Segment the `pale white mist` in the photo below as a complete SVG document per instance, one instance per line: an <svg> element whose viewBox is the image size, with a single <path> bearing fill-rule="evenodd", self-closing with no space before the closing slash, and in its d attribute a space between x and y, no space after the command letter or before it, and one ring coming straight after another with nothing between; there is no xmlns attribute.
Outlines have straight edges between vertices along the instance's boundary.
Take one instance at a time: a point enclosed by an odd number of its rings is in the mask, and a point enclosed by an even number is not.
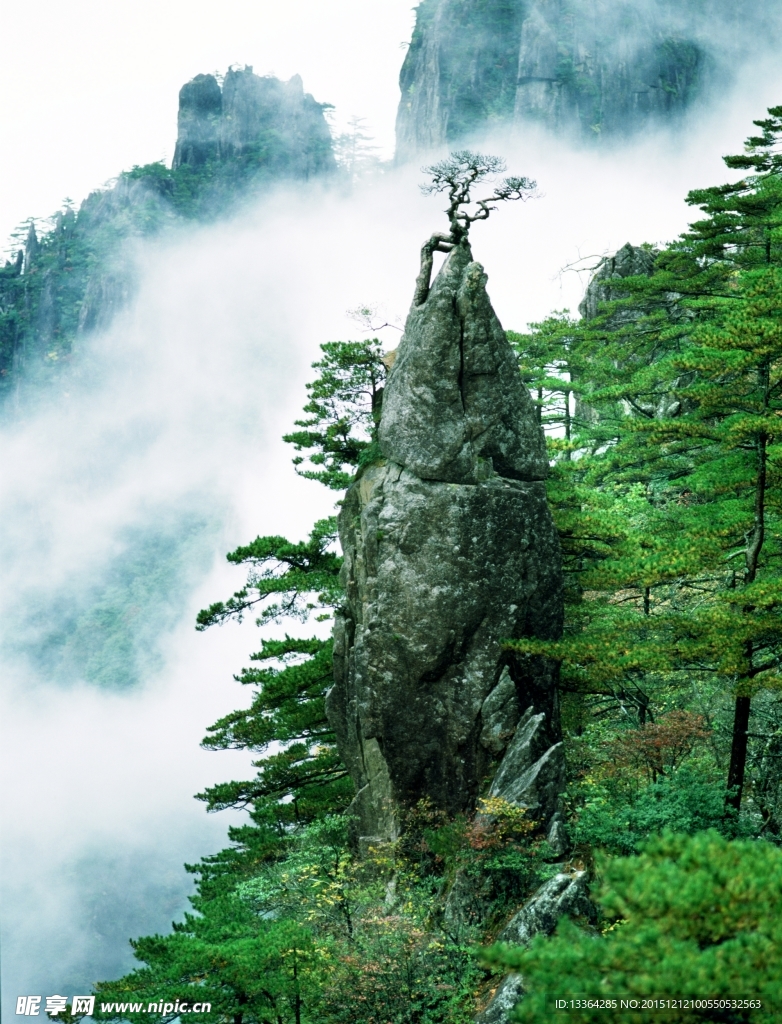
<svg viewBox="0 0 782 1024"><path fill-rule="evenodd" d="M0 615L7 625L3 655L3 996L7 1014L18 994L66 994L132 966L126 938L159 930L183 910L190 881L178 865L220 848L231 815L207 816L191 794L221 779L247 776L249 756L207 753L197 747L207 725L250 697L231 678L258 643L253 624L194 633L195 612L241 586L244 574L221 561L224 552L262 532L303 538L314 519L331 512L333 495L295 476L280 438L302 405L309 364L323 341L357 336L345 312L364 302L381 302L390 316L406 314L422 241L445 226L441 200L418 195L419 169L410 166L358 185L352 194L280 190L233 222L188 233L138 250L143 283L134 307L78 355L80 370L0 435L1 468ZM691 213L681 200L689 188L725 180L720 155L739 149L752 119L781 97L771 76L744 81L731 106L702 119L675 143L663 133L613 154L572 151L546 138L491 140L491 149L506 154L510 171L537 177L544 198L506 208L473 229L473 251L489 273L489 292L504 326L519 329L556 308L576 308L584 281L558 271L578 257L609 252L626 242L665 241L683 230ZM155 590L135 592L129 623L111 621L139 675L120 691L111 687L112 652L88 647L95 604L114 617L133 565L122 561L149 540L146 566L166 565ZM176 547L177 525L189 530L187 545ZM131 638L143 631L143 651ZM389 349L399 336L387 330Z"/></svg>
<svg viewBox="0 0 782 1024"><path fill-rule="evenodd" d="M182 85L199 73L225 72L229 65L252 65L257 74L287 78L301 74L305 89L320 102L334 104L337 124L344 126L353 115L365 118L385 156L393 153L393 125L398 96L396 81L414 18L412 0L253 0L222 0L218 8L211 0L49 0L32 0L24 4L3 3L0 39L0 92L3 96L0 178L0 239L3 243L15 226L30 216L49 217L68 195L78 204L92 189L133 165L172 158L176 138L177 96Z"/></svg>

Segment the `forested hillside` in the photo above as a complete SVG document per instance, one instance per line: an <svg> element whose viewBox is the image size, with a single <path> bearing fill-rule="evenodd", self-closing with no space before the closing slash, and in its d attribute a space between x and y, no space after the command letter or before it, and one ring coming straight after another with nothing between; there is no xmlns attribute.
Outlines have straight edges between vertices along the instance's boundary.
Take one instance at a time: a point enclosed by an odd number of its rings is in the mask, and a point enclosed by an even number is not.
<svg viewBox="0 0 782 1024"><path fill-rule="evenodd" d="M93 331L105 329L135 293L138 275L134 242L195 222L203 223L234 212L241 203L258 196L279 180L300 181L331 175L336 169L331 134L321 105L305 92L298 76L285 83L273 77L260 77L249 68L230 69L219 83L215 75L200 75L180 89L178 135L172 168L160 162L131 168L107 187L90 194L77 210L67 199L64 208L43 224L30 221L16 232L17 253L0 268L0 403L12 396L19 402L26 381L37 385L58 377L71 361L75 346Z"/></svg>
<svg viewBox="0 0 782 1024"><path fill-rule="evenodd" d="M318 521L305 542L264 535L230 553L229 562L249 569L246 586L200 613L198 629L250 615L264 628L260 649L236 679L253 690L253 703L208 727L205 747L254 751L257 775L200 793L208 808L246 807L248 822L230 830L228 848L188 868L198 880L192 911L170 934L133 940L138 970L97 986L98 1019L171 1021L196 1002L210 1006L198 1019L241 1023L386 1024L553 1019L556 999L573 1000L569 1021L773 1021L781 1009L782 758L779 416L782 408L782 106L760 121L743 154L725 158L737 181L690 192L697 220L664 249L629 245L597 268L578 320L561 311L523 333L507 332L531 400L506 373L506 348L466 236L474 221L534 188L526 178L505 179L482 197L500 162L464 151L431 168L429 189L450 194L449 231L426 242L411 315L399 351L384 354L378 341L324 343L298 429L289 433L296 469L341 497L340 522ZM423 568L404 600L451 625L454 637L436 672L412 672L409 639L372 611L393 582L392 563L409 575L420 546L420 508L444 510L427 525L431 533L451 531L460 494L483 494L475 535L496 539L519 525L486 513L487 503L520 493L525 518L543 532L551 514L561 548L562 579L553 540L520 561L525 605L502 619L488 606L461 639L460 610L439 576L443 563L473 586L468 535ZM476 638L488 620L503 628L491 679L479 686ZM432 737L448 771L408 770L394 751L425 746ZM342 622L333 639L284 635L285 622L330 620ZM504 601L517 581L505 562L492 571ZM402 738L388 721L396 683L409 689L392 719L406 722ZM670 999L650 1016L619 1000ZM466 724L460 748L440 720ZM548 463L547 506L532 511ZM450 254L431 286L432 255ZM335 644L343 698L333 699ZM443 343L442 363L417 359ZM415 527L392 515L389 494ZM556 593L545 618L536 600ZM416 658L438 629L433 618ZM543 430L548 458L537 451Z"/></svg>

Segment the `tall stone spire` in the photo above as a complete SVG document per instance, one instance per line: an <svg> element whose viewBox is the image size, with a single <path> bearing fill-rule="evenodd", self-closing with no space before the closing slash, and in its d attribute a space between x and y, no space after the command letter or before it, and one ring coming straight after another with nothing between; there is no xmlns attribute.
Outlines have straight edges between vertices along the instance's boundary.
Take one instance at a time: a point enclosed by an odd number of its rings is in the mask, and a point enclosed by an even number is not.
<svg viewBox="0 0 782 1024"><path fill-rule="evenodd" d="M514 480L544 480L548 469L544 439L529 395L520 378L517 362L485 289L487 278L480 263L473 262L469 245L464 241L453 250L423 304L411 309L395 363L384 394L380 441L384 456L426 480L472 484L496 474Z"/></svg>
<svg viewBox="0 0 782 1024"><path fill-rule="evenodd" d="M384 458L365 470L347 492L339 520L346 604L335 625L335 683L328 700L328 713L358 792L353 804L357 836L386 841L398 835L401 809L425 798L450 814L471 810L511 742L519 719L531 707L536 717L535 750L545 751L560 739L554 669L545 659L514 659L501 650L502 640L527 636L557 638L562 624L562 587L559 542L545 497L545 443L531 398L521 382L513 354L485 290L486 276L464 241L453 249L423 303L412 307L385 392L379 437ZM538 789L556 795L556 785Z"/></svg>

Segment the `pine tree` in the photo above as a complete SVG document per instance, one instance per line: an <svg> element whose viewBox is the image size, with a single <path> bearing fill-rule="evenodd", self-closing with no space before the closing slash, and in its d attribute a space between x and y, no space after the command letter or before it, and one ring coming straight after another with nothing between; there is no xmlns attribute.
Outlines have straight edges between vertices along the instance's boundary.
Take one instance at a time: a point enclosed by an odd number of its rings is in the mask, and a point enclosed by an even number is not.
<svg viewBox="0 0 782 1024"><path fill-rule="evenodd" d="M646 1019L672 1024L688 1021L776 1021L782 993L782 963L777 953L782 939L782 850L757 842L729 842L710 831L692 837L667 835L650 842L641 856L602 861L599 901L603 914L601 933L587 932L565 918L552 938L537 937L528 950L496 946L487 955L491 962L522 973L526 995L511 1017L521 1023L557 1019L555 1000L565 1000L563 1017L580 1024L610 1020L627 1024ZM671 1000L644 1013L639 1004L644 1000Z"/></svg>
<svg viewBox="0 0 782 1024"><path fill-rule="evenodd" d="M337 752L334 734L325 715L325 695L333 683L331 638L285 636L281 639L263 639L249 666L234 678L256 690L250 707L230 713L210 727L202 745L208 749L246 749L257 754L255 779L217 784L198 795L212 811L236 806L249 810L249 822L229 829L230 846L186 868L197 877L193 908L168 936L149 936L133 942L134 954L143 966L116 981L98 984L98 1004L114 1008L96 1011L96 1019L169 1021L177 1017L177 1001L211 1003L210 1013L199 1013L199 1019L249 1024L310 1021L324 988L323 967L326 949L300 914L263 914L236 893L241 882L274 874L275 866L294 855L308 828L347 808L354 789ZM342 597L339 575L342 559L336 552L336 519L317 521L307 541L292 542L282 536L262 536L228 554L228 562L248 569L247 583L226 601L215 602L198 614L196 629L201 630L252 614L258 627L287 620L327 620ZM318 428L289 437L298 448L317 448L312 464L324 468L303 472L332 488L344 487L372 439L372 412L378 413L384 371L377 342L338 343L323 345L324 359L313 365L321 374L308 388L311 398L304 411L312 418L298 425Z"/></svg>
<svg viewBox="0 0 782 1024"><path fill-rule="evenodd" d="M321 372L315 381L307 385L309 400L303 409L308 418L295 421L302 430L284 435L283 440L294 445L296 451L314 451L309 457L309 468L299 468L306 465L304 455L293 459L297 471L304 477L315 480L334 490L346 490L363 459L371 461L375 455L386 369L379 340L372 339L355 342L330 342L320 346L324 357L312 366Z"/></svg>
<svg viewBox="0 0 782 1024"><path fill-rule="evenodd" d="M630 296L606 304L601 316L578 331L573 346L590 377L582 400L598 413L591 438L581 441L582 462L573 469L579 484L597 488L605 505L611 505L611 489L628 519L600 557L585 564L581 585L596 596L582 607L580 620L556 651L565 661L565 674L593 692L607 683L614 689L654 673L711 676L734 692L734 719L726 802L735 812L740 806L745 777L750 699L760 686L778 686L782 630L777 624L780 583L778 443L777 421L782 412L782 288L781 243L782 189L773 148L780 133L779 111L772 111L761 138L749 139L747 156L727 159L729 166L751 166L764 171L732 184L690 193L688 200L707 215L659 256L653 276L622 281Z"/></svg>

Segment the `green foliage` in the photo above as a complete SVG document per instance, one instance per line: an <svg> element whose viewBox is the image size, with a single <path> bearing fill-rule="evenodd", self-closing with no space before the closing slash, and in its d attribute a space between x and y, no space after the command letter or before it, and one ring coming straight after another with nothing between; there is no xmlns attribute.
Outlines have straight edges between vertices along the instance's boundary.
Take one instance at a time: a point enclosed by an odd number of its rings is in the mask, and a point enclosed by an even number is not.
<svg viewBox="0 0 782 1024"><path fill-rule="evenodd" d="M87 238L83 226L85 218L75 212L71 204L67 201L64 209L50 220L48 229L38 237L32 220L21 226L13 240L24 245L27 257L24 261L19 255L14 263L7 263L0 274L0 390L8 390L17 380L24 364L34 365L38 373L50 369L68 356L72 339L77 329L89 270L95 258L95 243Z"/></svg>
<svg viewBox="0 0 782 1024"><path fill-rule="evenodd" d="M145 165L136 165L123 176L130 181L140 181L165 200L180 215L190 219L200 218L217 212L221 205L215 192L217 185L221 178L221 165L216 161L211 161L197 167L186 164L172 170L162 160Z"/></svg>
<svg viewBox="0 0 782 1024"><path fill-rule="evenodd" d="M244 613L250 609L258 610L258 625L288 617L303 620L320 607L332 607L340 597L339 573L342 558L332 551L337 535L335 517L316 522L307 542L292 543L280 536L259 537L248 545L237 548L226 557L234 564L248 564L250 568L246 585L225 602L217 602L198 613L196 629L201 630L234 618L241 622Z"/></svg>
<svg viewBox="0 0 782 1024"><path fill-rule="evenodd" d="M172 934L151 936L131 941L135 957L142 965L124 977L96 985L96 1020L171 1021L178 1016L176 1002L211 1003L211 1013L198 1013L207 1021L239 1020L248 1024L264 1024L269 1020L298 1021L302 1004L312 1002L318 960L311 931L289 919L274 920L260 917L235 893L238 884L276 862L290 848L291 838L283 824L259 813L253 824L229 828L230 847L185 868L196 877L196 893L191 899L193 910L182 922L174 923ZM126 1007L135 1003L144 1009L134 1013ZM99 1009L113 1002L116 1009ZM159 1009L146 1012L151 1003Z"/></svg>
<svg viewBox="0 0 782 1024"><path fill-rule="evenodd" d="M141 181L163 199L177 215L192 220L209 221L231 212L237 205L268 184L274 172L270 165L278 156L277 134L270 131L265 139L245 148L229 160L215 158L198 165L183 164L176 168L170 168L160 161L145 165L136 165L122 176L131 181Z"/></svg>
<svg viewBox="0 0 782 1024"><path fill-rule="evenodd" d="M733 816L726 816L724 804L725 789L724 780L715 776L713 770L704 774L688 765L673 774L633 789L611 786L605 783L582 783L571 795L578 807L578 816L573 828L573 840L583 848L604 850L613 854L629 854L638 852L649 839L667 829L689 834L715 829L731 838L742 833L751 837L758 830L755 822L744 820L739 824Z"/></svg>
<svg viewBox="0 0 782 1024"><path fill-rule="evenodd" d="M309 821L345 807L353 790L336 750L335 738L325 713L325 696L332 684L332 641L315 638L293 638L286 635L284 639L263 639L261 650L250 656L254 666L243 669L237 681L258 688L250 707L230 713L211 726L203 744L208 749L248 749L263 755L252 764L259 772L254 780L223 782L198 795L213 810L235 807L250 807L256 821L275 822L279 825ZM290 617L305 620L315 612L320 620L329 618L331 608L342 596L338 577L342 559L331 550L337 532L334 518L317 522L308 540L297 544L280 537L261 537L227 555L233 564L250 564L247 585L225 602L217 602L197 616L197 630L241 616L249 609L256 609L258 626Z"/></svg>
<svg viewBox="0 0 782 1024"><path fill-rule="evenodd" d="M259 772L254 780L216 784L198 796L213 810L235 807L251 807L255 817L282 823L309 822L324 814L344 809L352 796L352 785L337 753L334 735L325 714L325 697L333 682L331 640L307 639L300 640L287 637L283 640L263 640L261 651L251 656L257 667L243 670L238 681L258 687L249 709L232 712L210 727L202 746L208 749L245 749L259 752L262 756L252 764Z"/></svg>
<svg viewBox="0 0 782 1024"><path fill-rule="evenodd" d="M284 915L308 924L319 938L324 970L322 1000L315 1019L332 1024L354 1024L415 1021L421 1024L468 1021L471 990L477 982L478 970L469 950L432 931L426 920L434 908L430 891L422 879L392 853L376 851L362 864L348 850L345 818L326 818L303 830L287 858L236 890L260 915Z"/></svg>
<svg viewBox="0 0 782 1024"><path fill-rule="evenodd" d="M506 336L519 358L519 366L522 378L536 400L539 420L547 434L551 452L568 460L571 454L570 444L574 431L571 396L580 392L576 381L583 369L580 365L578 346L574 343L578 332L578 324L570 318L567 311L557 311L543 322L530 325L530 332L523 335L509 330Z"/></svg>
<svg viewBox="0 0 782 1024"><path fill-rule="evenodd" d="M617 854L635 853L653 836L667 830L690 834L714 828L729 838L757 836L763 825L757 812L745 808L739 816L733 809L725 810L725 775L713 757L714 730L706 729L704 717L689 711L672 710L637 728L593 721L578 740L570 740L570 759L578 764L566 797L572 813L572 838L581 851L602 850Z"/></svg>
<svg viewBox="0 0 782 1024"><path fill-rule="evenodd" d="M329 488L340 491L350 485L354 471L362 464L362 457L370 453L375 457L377 452L377 431L380 419L383 389L386 373L380 342L376 339L353 342L329 342L320 346L324 357L311 365L320 372L315 382L307 384L309 400L303 409L308 418L294 421L303 429L284 436L283 440L294 445L297 452L313 452L293 459L298 474L319 481Z"/></svg>
<svg viewBox="0 0 782 1024"><path fill-rule="evenodd" d="M486 955L491 962L523 973L527 993L513 1015L517 1021L539 1022L554 1015L553 999L649 998L716 999L748 998L762 1001L762 1009L734 1009L730 1014L713 1010L655 1009L655 1022L776 1020L782 994L782 965L778 953L782 937L782 851L767 844L754 842L730 842L712 831L689 837L669 834L651 841L639 856L601 861L602 884L597 896L605 918L601 936L584 933L568 920L561 921L554 938L536 938L528 951L496 946ZM580 1022L605 1021L606 1009L568 1009L567 1019ZM631 1023L651 1019L651 1014L618 1008L610 1011L611 1020Z"/></svg>
<svg viewBox="0 0 782 1024"><path fill-rule="evenodd" d="M471 1024L474 1016L474 994L480 975L472 950L441 937L416 922L414 917L379 909L375 915L366 919L362 930L353 946L341 952L334 972L325 988L322 1007L316 1019L321 1024Z"/></svg>
<svg viewBox="0 0 782 1024"><path fill-rule="evenodd" d="M211 1013L198 1015L208 1021L236 1020L257 1024L272 1020L303 1024L408 1024L468 1024L472 994L480 973L470 950L433 933L425 921L434 906L429 890L400 862L383 857L360 865L346 847L346 819L327 815L306 827L287 832L273 855L267 848L256 860L230 863L208 857L194 871L200 876L192 913L167 936L153 936L133 943L134 954L144 965L117 981L98 984L98 1007L124 1003L126 1010L96 1010L96 1019L170 1021L176 1016L176 1002L211 1002ZM162 1008L157 1012L132 1013L127 1007L138 1003L146 1010L151 1002Z"/></svg>
<svg viewBox="0 0 782 1024"><path fill-rule="evenodd" d="M312 969L318 958L311 933L287 918L277 921L261 919L233 894L206 901L196 897L193 902L198 914L189 914L170 936L152 936L133 942L134 955L144 965L117 981L97 984L95 1020L171 1021L179 1017L173 1008L179 1003L209 1003L212 1011L198 1014L200 1020L219 1022L230 1018L248 1024L265 1024L268 1020L301 1021L301 1004L310 1002L315 982ZM144 1008L140 1013L128 1009L133 1004ZM159 1012L149 1010L153 1004Z"/></svg>
<svg viewBox="0 0 782 1024"><path fill-rule="evenodd" d="M441 877L447 886L460 876L469 879L471 888L479 894L487 920L477 923L476 937L480 937L490 923L495 923L532 893L546 873L543 859L549 848L536 831L536 822L529 817L527 810L500 798L480 799L476 814L450 818L424 798L406 812L400 848L403 856L420 878Z"/></svg>
<svg viewBox="0 0 782 1024"><path fill-rule="evenodd" d="M22 278L23 254L21 248L13 261L9 260L0 268L0 395L9 388L12 381L15 365L18 360L23 339L25 322L23 297L26 283Z"/></svg>
<svg viewBox="0 0 782 1024"><path fill-rule="evenodd" d="M765 1003L752 1019L771 1019L782 988L778 959L782 853L754 836L782 834L782 705L781 453L777 425L782 412L782 190L776 142L782 135L782 108L773 108L743 157L727 158L728 165L756 172L740 182L689 194L705 216L655 258L651 274L612 282L594 319L578 322L562 311L510 338L519 356L521 376L534 393L553 464L548 495L563 547L567 601L565 634L559 642L513 639L506 644L519 657L546 655L560 662L568 778L567 808L577 855L601 873L602 932L588 935L567 922L525 951L496 947L487 955L493 966L522 971L528 993L517 1012L519 1020L548 1020L554 998L755 996ZM144 939L133 945L143 968L98 989L111 1000L212 999L214 1020L332 1024L460 1024L471 1020L484 975L445 921L444 901L458 883L481 908L475 938L491 936L547 874L549 850L524 810L497 800L483 802L477 815L449 819L424 801L407 812L401 839L359 861L348 846L345 810L353 791L324 710L331 679L331 641L287 636L267 639L236 680L255 689L250 707L228 714L208 729L205 748L253 750L255 779L218 784L199 796L212 808L247 807L250 823L229 831L230 847L188 869L198 877L193 913L168 936ZM385 370L378 341L324 344L298 431L284 438L297 449L296 471L339 491L381 455L377 439ZM250 569L246 587L198 614L199 630L254 611L257 624L328 617L342 599L334 519L318 522L306 542L263 536L227 556ZM456 215L474 183L498 167L465 152L434 168L433 190L449 190ZM744 777L738 707L751 697L754 716ZM749 1020L742 1009L721 1017L676 1010L658 1020ZM138 168L165 193L170 171ZM587 1010L569 1010L573 1020L606 1019ZM618 1012L611 1019L643 1019Z"/></svg>
<svg viewBox="0 0 782 1024"><path fill-rule="evenodd" d="M745 778L747 702L764 688L778 689L782 640L776 596L782 591L778 416L782 415L782 248L782 187L776 173L770 172L724 186L692 192L687 200L707 215L657 257L652 276L622 279L622 292L603 304L596 318L578 325L554 318L539 327L526 345L538 359L538 380L549 364L574 387L577 415L556 470L553 493L555 515L565 543L571 602L565 638L555 645L523 641L510 645L524 654L549 654L561 661L564 686L576 692L634 702L640 713L650 710L650 689L718 682L723 695L736 701L726 785L728 806L739 807ZM772 118L764 144L767 152L776 122Z"/></svg>

